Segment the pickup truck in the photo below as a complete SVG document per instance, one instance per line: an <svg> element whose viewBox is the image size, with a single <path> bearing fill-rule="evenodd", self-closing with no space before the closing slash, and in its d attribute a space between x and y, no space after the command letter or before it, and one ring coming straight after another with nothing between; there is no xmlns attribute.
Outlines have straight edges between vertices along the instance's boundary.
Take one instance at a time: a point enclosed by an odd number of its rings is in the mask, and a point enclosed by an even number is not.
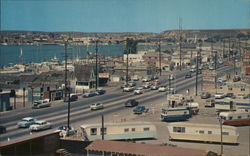
<svg viewBox="0 0 250 156"><path fill-rule="evenodd" d="M148 112L148 108L145 108L145 106L137 106L134 110L133 108L133 113L136 114L140 114Z"/></svg>

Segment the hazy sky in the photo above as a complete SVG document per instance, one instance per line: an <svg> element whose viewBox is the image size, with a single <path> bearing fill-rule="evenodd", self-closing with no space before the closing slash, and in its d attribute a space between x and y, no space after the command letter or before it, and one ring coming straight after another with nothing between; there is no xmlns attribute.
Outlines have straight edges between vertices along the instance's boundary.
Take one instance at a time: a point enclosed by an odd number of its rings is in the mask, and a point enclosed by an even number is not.
<svg viewBox="0 0 250 156"><path fill-rule="evenodd" d="M26 30L49 31L66 31L89 32L160 32L166 30L178 29L178 18L182 17L182 25L183 29L219 29L250 28L250 0L1 0L1 30Z"/></svg>

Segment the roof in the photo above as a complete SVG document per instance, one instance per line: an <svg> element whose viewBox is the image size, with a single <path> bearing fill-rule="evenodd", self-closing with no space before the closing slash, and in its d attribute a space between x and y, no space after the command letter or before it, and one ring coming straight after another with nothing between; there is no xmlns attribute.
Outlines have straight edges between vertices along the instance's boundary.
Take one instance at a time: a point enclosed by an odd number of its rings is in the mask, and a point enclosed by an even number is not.
<svg viewBox="0 0 250 156"><path fill-rule="evenodd" d="M143 155L148 156L146 155L155 156L202 156L206 156L208 152L201 150L192 149L177 147L172 147L156 145L147 144L143 144L127 142L116 141L102 140L97 140L93 142L88 146L85 149L89 151L110 152L126 154L130 154Z"/></svg>
<svg viewBox="0 0 250 156"><path fill-rule="evenodd" d="M185 127L183 126L188 127L197 127L201 128L201 127L205 128L203 127L212 128L220 128L219 122L218 124L205 124L195 123L179 122L172 122L174 123L169 123L167 127L172 126L180 126ZM236 131L237 129L236 127L232 126L223 125L222 124L223 128L232 129Z"/></svg>
<svg viewBox="0 0 250 156"><path fill-rule="evenodd" d="M123 123L104 123L105 126L112 127L127 126L144 126L146 125L153 126L155 125L149 122L125 122ZM83 128L92 127L101 127L101 123L96 123L98 124L86 124L79 126Z"/></svg>
<svg viewBox="0 0 250 156"><path fill-rule="evenodd" d="M26 117L21 120L30 120L35 118L30 117Z"/></svg>

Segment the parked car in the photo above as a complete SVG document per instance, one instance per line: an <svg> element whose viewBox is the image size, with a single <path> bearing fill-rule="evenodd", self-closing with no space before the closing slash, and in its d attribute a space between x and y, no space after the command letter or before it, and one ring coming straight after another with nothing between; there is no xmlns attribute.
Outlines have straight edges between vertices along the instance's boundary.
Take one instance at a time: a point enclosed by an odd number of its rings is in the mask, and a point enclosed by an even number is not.
<svg viewBox="0 0 250 156"><path fill-rule="evenodd" d="M142 79L142 82L148 82L152 80L153 78L154 77L147 75L149 76L147 76Z"/></svg>
<svg viewBox="0 0 250 156"><path fill-rule="evenodd" d="M102 89L96 89L96 95L102 95L106 93L106 90Z"/></svg>
<svg viewBox="0 0 250 156"><path fill-rule="evenodd" d="M127 86L123 88L123 92L131 92L135 89L134 88L130 86Z"/></svg>
<svg viewBox="0 0 250 156"><path fill-rule="evenodd" d="M128 84L128 86L132 87L136 86L136 83L133 81L129 81Z"/></svg>
<svg viewBox="0 0 250 156"><path fill-rule="evenodd" d="M225 97L231 98L235 98L235 97L234 93L228 93L224 95L226 96Z"/></svg>
<svg viewBox="0 0 250 156"><path fill-rule="evenodd" d="M90 109L93 110L103 109L104 107L105 106L101 103L95 103L90 105Z"/></svg>
<svg viewBox="0 0 250 156"><path fill-rule="evenodd" d="M213 99L209 99L205 101L204 106L207 107L214 107L215 103L215 100Z"/></svg>
<svg viewBox="0 0 250 156"><path fill-rule="evenodd" d="M34 103L32 107L34 109L38 109L42 108L49 107L51 106L51 102L50 104L49 99L44 99L46 100L42 100L34 101Z"/></svg>
<svg viewBox="0 0 250 156"><path fill-rule="evenodd" d="M6 127L2 126L0 126L0 134L2 134L7 132Z"/></svg>
<svg viewBox="0 0 250 156"><path fill-rule="evenodd" d="M44 120L39 120L41 121L37 121L29 127L29 130L32 131L37 131L44 130L52 128L52 127L51 123Z"/></svg>
<svg viewBox="0 0 250 156"><path fill-rule="evenodd" d="M192 76L192 75L189 71L187 74L186 72L185 78L191 78Z"/></svg>
<svg viewBox="0 0 250 156"><path fill-rule="evenodd" d="M234 75L233 82L237 82L241 80L241 77L236 75L235 77Z"/></svg>
<svg viewBox="0 0 250 156"><path fill-rule="evenodd" d="M25 117L27 118L23 118L19 123L18 121L17 126L20 128L25 128L29 127L35 123L36 121L37 120L31 117Z"/></svg>
<svg viewBox="0 0 250 156"><path fill-rule="evenodd" d="M61 126L57 128L59 129L55 131L59 132L57 131L61 132L58 134L62 137L63 136L68 136L76 134L77 131L73 128L69 126L69 129L68 126Z"/></svg>
<svg viewBox="0 0 250 156"><path fill-rule="evenodd" d="M140 103L134 99L131 99L125 102L125 107L131 107L136 106Z"/></svg>
<svg viewBox="0 0 250 156"><path fill-rule="evenodd" d="M158 80L154 80L153 83L155 85L159 85L160 83L160 81Z"/></svg>
<svg viewBox="0 0 250 156"><path fill-rule="evenodd" d="M96 92L94 91L88 91L82 95L84 96L82 97L92 97L96 95Z"/></svg>
<svg viewBox="0 0 250 156"><path fill-rule="evenodd" d="M136 95L141 94L143 94L143 88L142 87L138 87L140 88L136 88L134 91L135 96Z"/></svg>
<svg viewBox="0 0 250 156"><path fill-rule="evenodd" d="M215 95L215 99L223 99L225 97L224 93L216 93Z"/></svg>
<svg viewBox="0 0 250 156"><path fill-rule="evenodd" d="M78 96L76 94L72 94L71 93L70 98L66 97L64 97L64 102L68 102L70 99L70 102L77 101L78 100Z"/></svg>
<svg viewBox="0 0 250 156"><path fill-rule="evenodd" d="M159 89L159 85L152 85L151 88L151 90L158 90Z"/></svg>
<svg viewBox="0 0 250 156"><path fill-rule="evenodd" d="M139 81L139 76L138 75L134 75L133 77L132 75L132 80L135 81Z"/></svg>
<svg viewBox="0 0 250 156"><path fill-rule="evenodd" d="M133 113L136 114L140 114L148 112L148 108L147 108L144 106L137 106L134 110L133 108Z"/></svg>
<svg viewBox="0 0 250 156"><path fill-rule="evenodd" d="M208 92L202 92L201 97L201 99L206 99L211 97L211 94Z"/></svg>
<svg viewBox="0 0 250 156"><path fill-rule="evenodd" d="M159 92L165 92L167 90L166 86L160 86L158 89Z"/></svg>

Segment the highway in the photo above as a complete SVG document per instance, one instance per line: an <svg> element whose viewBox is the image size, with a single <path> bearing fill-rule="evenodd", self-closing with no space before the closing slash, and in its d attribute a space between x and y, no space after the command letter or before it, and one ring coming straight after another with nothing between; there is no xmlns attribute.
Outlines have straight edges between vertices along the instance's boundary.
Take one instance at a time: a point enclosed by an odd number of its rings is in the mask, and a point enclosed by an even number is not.
<svg viewBox="0 0 250 156"><path fill-rule="evenodd" d="M74 128L78 129L81 124L90 122L88 120L99 122L101 113L105 116L112 116L117 113L131 108L124 107L124 103L129 99L133 98L139 101L139 105L143 105L148 106L153 104L157 100L162 99L162 102L166 97L165 92L158 92L157 90L153 90L147 89L143 94L139 95L133 95L133 92L128 93L121 90L119 86L116 88L108 89L106 94L92 97L88 98L84 98L80 97L77 101L71 103L71 109L70 123ZM45 108L41 109L35 109L27 108L19 110L13 110L8 112L4 112L0 114L1 115L0 124L8 129L6 134L1 134L0 138L0 142L6 142L8 138L12 140L22 138L31 135L31 134L28 128L17 128L16 123L25 117L33 117L39 120L44 120L48 121L52 123L53 127L52 129L38 132L32 132L32 135L38 135L42 133L45 133L56 130L59 126L67 124L67 109L68 103L60 101L55 101L57 102L52 102L52 107ZM195 74L193 74L192 78L185 79L186 70L175 75L176 79L171 81L171 87L175 87L177 93L185 93L186 90L195 86ZM91 103L96 103L100 102L104 104L104 110L91 111L89 107ZM217 69L219 75L234 71L232 67L223 66ZM166 77L160 76L160 81L168 85L168 81ZM198 83L202 82L201 81L201 75L199 75Z"/></svg>

